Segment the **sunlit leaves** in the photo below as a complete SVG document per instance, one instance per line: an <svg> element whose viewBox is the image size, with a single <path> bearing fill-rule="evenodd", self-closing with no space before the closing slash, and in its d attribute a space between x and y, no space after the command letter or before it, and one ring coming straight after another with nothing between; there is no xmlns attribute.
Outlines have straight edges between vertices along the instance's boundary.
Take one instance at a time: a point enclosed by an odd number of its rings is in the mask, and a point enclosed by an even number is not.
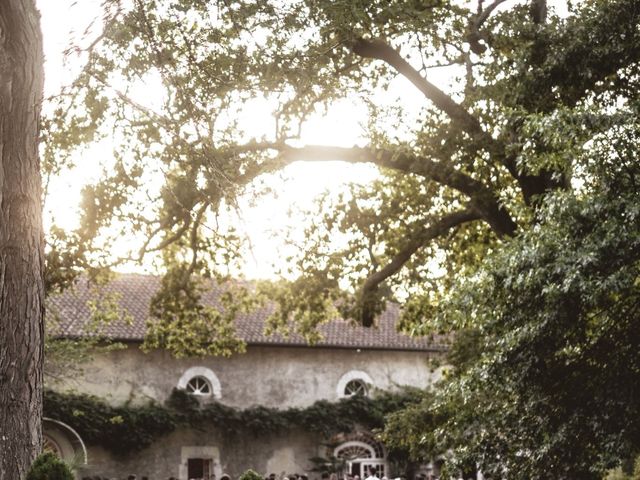
<svg viewBox="0 0 640 480"><path fill-rule="evenodd" d="M238 313L255 306L248 299L244 304L241 299L246 297L246 292L241 289L236 290L230 288L222 294L218 300L220 304L218 308L202 305L201 298L207 287L202 280L194 279L188 266L178 265L170 270L163 278L161 287L152 300L150 311L151 317L147 325L148 330L144 345L145 349L163 348L178 357L187 356L227 355L244 350L244 343L236 334L234 320Z"/></svg>

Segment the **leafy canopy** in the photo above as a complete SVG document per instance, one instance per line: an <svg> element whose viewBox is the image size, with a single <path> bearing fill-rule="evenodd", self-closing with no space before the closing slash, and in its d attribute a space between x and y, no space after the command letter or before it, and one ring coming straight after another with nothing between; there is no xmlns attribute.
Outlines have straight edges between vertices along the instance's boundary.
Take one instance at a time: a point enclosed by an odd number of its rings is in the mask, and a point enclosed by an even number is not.
<svg viewBox="0 0 640 480"><path fill-rule="evenodd" d="M290 264L300 274L296 280L267 286L266 293L279 304L269 328L298 330L312 339L315 326L337 312L370 326L386 300L403 300L403 327L419 332L463 327L466 349L456 346L457 371L445 390L398 419L399 432L410 432L416 455L450 450L453 466L477 465L495 477L590 478L638 448L636 382L637 213L636 182L640 35L637 0L588 0L567 3L568 15L557 16L544 0L476 2L421 1L260 1L206 2L184 0L106 1L104 34L86 51L87 64L77 82L57 99L45 124L44 160L48 174L64 172L81 147L111 138L117 146L102 180L85 188L80 228L70 232L54 229L50 237L48 285L59 289L84 269L113 262L101 253L120 236L142 240L123 261L140 260L156 253L168 277L154 303L150 345L182 354L226 353L236 345L229 316L199 307L200 276L222 277L242 255L242 242L231 226L216 221L263 174L276 171L295 161L366 163L380 167L379 180L322 198L305 231L306 241ZM309 116L345 98L355 98L368 108L367 143L349 148L301 144L299 134ZM397 76L424 98L415 115L385 94ZM243 121L248 112L257 112L256 102L267 105L275 116L262 119L266 131L254 134ZM435 68L450 68L461 78L445 91L428 81ZM227 303L239 309L253 305L252 291L231 291ZM186 345L175 331L199 336Z"/></svg>
<svg viewBox="0 0 640 480"><path fill-rule="evenodd" d="M301 277L290 285L268 291L282 305L272 324L283 329L291 317L298 320L296 328L307 335L338 306L342 315L370 325L387 300L409 290L414 301L407 313L423 313L457 277L474 271L488 250L537 221L536 208L545 192L570 188L574 157L592 135L629 120L624 99L635 94L638 48L632 0L580 2L565 19L547 12L544 2L466 6L439 0L423 2L201 2L170 0L122 2L106 1L104 34L89 46L86 66L75 83L53 101L45 126L44 159L47 173L59 173L73 163L77 149L109 139L116 145L102 180L84 189L81 224L73 233L52 229L48 261L50 289L69 283L83 268L114 262L102 253L120 236L141 239L121 261L141 260L155 253L170 276L173 291L158 301L157 346L172 343L163 332L167 325L179 324L171 297L196 298L198 286L183 273L221 277L242 257L242 242L232 227L215 222L218 214L235 206L239 195L261 175L300 160L369 163L381 168L381 179L366 187L354 187L339 198L325 198L292 265ZM369 107L367 146L349 148L299 144L299 132L308 116L348 96ZM425 97L415 117L385 98L385 90L398 75ZM446 93L427 80L431 70L448 66L463 77ZM221 318L180 300L193 319L217 333L209 342L231 330L215 327ZM263 131L253 133L244 120L261 98L271 110ZM443 269L432 269L434 255Z"/></svg>
<svg viewBox="0 0 640 480"><path fill-rule="evenodd" d="M637 353L640 340L638 313L640 306L640 210L638 130L627 130L595 139L583 158L580 192L563 192L547 196L540 212L544 219L487 259L480 273L460 283L434 311L434 321L462 331L452 357L457 367L454 375L434 397L395 416L386 432L390 443L408 446L418 458L450 449L452 464L480 463L484 472L500 478L516 471L525 478L601 478L601 472L633 456L640 450L639 398L640 366Z"/></svg>

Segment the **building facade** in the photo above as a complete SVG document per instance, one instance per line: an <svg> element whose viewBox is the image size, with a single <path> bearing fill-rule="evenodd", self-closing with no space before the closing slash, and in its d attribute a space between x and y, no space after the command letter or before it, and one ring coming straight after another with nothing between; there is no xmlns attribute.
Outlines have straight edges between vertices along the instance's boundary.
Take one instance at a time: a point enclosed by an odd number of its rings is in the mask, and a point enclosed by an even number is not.
<svg viewBox="0 0 640 480"><path fill-rule="evenodd" d="M82 369L82 373L60 378L50 386L60 391L92 394L111 405L165 403L175 389L183 390L203 404L215 402L241 410L258 406L277 409L306 408L321 400L331 402L355 395L375 396L377 392L398 390L405 386L426 388L440 378L441 370L433 368L433 360L442 356L446 347L442 339L416 339L398 333L395 329L399 309L392 305L380 317L375 328L366 329L338 319L320 328L324 339L311 347L298 337L264 336L263 331L268 310L240 317L236 322L237 333L247 342L246 352L229 357L175 358L162 349L144 353L140 348L144 335L149 302L158 285L158 278L139 275L122 275L106 288L119 294L121 307L131 315L131 322L118 322L106 326L103 335L124 344L124 348L96 355ZM262 474L274 473L278 476L309 472L314 465L310 459L317 457L340 459L345 470L364 478L369 468L375 468L380 476L397 476L388 460L386 449L372 433L361 427L326 438L300 425L279 435L230 435L212 425L176 429L143 450L116 456L95 441L88 443L71 423L51 418L44 423L46 445L66 458L75 457L80 477L125 478L130 474L155 479L219 478L224 472L235 478L250 467ZM58 318L56 334L65 337L82 337L89 322L91 287L81 282L76 290L53 299L53 310ZM216 303L214 290L206 301Z"/></svg>

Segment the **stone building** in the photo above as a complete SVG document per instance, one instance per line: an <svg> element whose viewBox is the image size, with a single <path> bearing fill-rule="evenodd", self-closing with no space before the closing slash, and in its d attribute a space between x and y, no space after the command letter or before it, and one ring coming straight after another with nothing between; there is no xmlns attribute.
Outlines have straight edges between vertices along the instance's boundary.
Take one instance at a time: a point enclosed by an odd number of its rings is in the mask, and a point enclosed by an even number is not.
<svg viewBox="0 0 640 480"><path fill-rule="evenodd" d="M122 349L101 353L85 365L81 374L62 378L52 386L57 390L92 394L113 405L152 402L163 404L175 388L183 389L202 403L216 402L239 409L260 406L279 409L308 407L318 400L334 402L353 395L375 395L377 391L394 391L404 386L427 387L439 378L440 371L433 369L431 360L442 355L445 346L441 338L412 338L395 331L398 307L391 304L377 320L377 327L366 329L338 319L321 327L323 339L311 347L298 336L263 335L268 308L235 319L237 331L247 345L246 352L229 357L175 358L160 349L145 354L141 349L150 299L160 284L158 278L140 275L121 275L107 287L107 291L119 293L121 307L131 315L131 322L116 322L106 326L101 334L126 345ZM230 474L234 479L249 467L261 473L305 473L311 469L310 457L334 457L344 460L347 470L364 478L368 467L376 467L381 477L396 475L386 458L386 448L364 429L333 436L332 441L308 430L302 425L281 435L245 435L241 438L230 438L213 426L198 428L178 428L141 451L117 457L95 441L90 444L72 424L48 417L44 425L46 445L68 459L74 455L83 462L80 475L122 478L131 473L151 479L176 478L182 480ZM91 315L88 304L92 294L86 282L80 282L75 291L53 298L51 311L58 317L57 335L72 338L89 334L86 326ZM204 302L215 302L217 291L204 296Z"/></svg>

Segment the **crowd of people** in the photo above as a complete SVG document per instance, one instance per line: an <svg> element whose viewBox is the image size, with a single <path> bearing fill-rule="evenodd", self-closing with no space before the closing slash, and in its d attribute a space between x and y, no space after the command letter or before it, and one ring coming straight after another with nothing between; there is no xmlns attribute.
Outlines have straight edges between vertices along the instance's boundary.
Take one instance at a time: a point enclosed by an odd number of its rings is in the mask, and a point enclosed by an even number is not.
<svg viewBox="0 0 640 480"><path fill-rule="evenodd" d="M386 476L379 477L375 469L370 469L367 476L363 478L356 474L347 473L340 476L336 473L323 472L320 476L320 479L312 479L315 480L388 480ZM309 480L309 476L305 474L299 474L297 473L276 475L274 472L264 476L264 480ZM97 475L92 477L87 476L82 478L82 480L123 480L125 479L108 478ZM126 480L151 480L146 476L139 477L134 474L126 476ZM206 475L206 478L189 478L189 480L217 480L216 474ZM219 480L232 480L231 476L227 474L222 474ZM178 480L176 477L170 476L167 480ZM403 480L399 478L393 480Z"/></svg>

